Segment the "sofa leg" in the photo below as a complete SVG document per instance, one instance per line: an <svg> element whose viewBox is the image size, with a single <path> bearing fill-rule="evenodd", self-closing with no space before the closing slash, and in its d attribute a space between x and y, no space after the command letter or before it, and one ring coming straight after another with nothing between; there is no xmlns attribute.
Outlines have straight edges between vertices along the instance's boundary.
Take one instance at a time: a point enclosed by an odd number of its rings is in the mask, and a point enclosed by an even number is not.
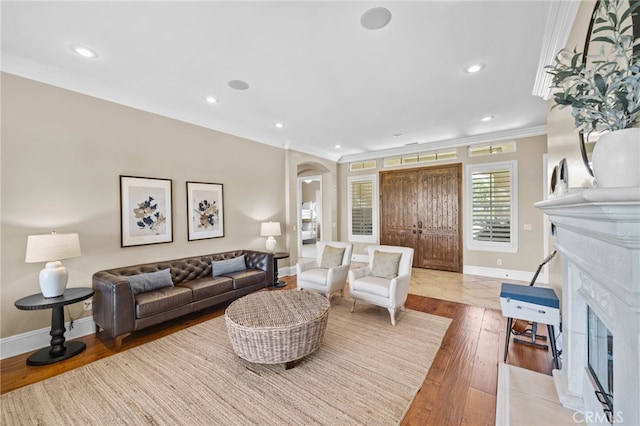
<svg viewBox="0 0 640 426"><path fill-rule="evenodd" d="M391 322L394 327L396 325L395 312L396 314L395 308L388 308L389 314L390 312Z"/></svg>
<svg viewBox="0 0 640 426"><path fill-rule="evenodd" d="M353 300L352 298L352 305L350 311L351 312L353 313L355 308L356 301L355 297Z"/></svg>
<svg viewBox="0 0 640 426"><path fill-rule="evenodd" d="M115 337L115 347L116 351L120 351L121 349L122 344L122 340L131 334L132 333L125 333L127 334L120 335Z"/></svg>

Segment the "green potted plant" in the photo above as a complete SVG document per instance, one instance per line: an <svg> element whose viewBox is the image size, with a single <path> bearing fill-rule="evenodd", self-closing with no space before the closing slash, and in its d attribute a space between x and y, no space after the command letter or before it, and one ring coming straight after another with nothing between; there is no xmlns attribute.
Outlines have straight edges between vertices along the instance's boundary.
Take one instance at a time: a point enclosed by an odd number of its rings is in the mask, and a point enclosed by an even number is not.
<svg viewBox="0 0 640 426"><path fill-rule="evenodd" d="M632 17L640 6L640 1L616 0L599 0L594 16L590 44L598 48L596 54L585 54L576 50L562 49L556 57L555 64L545 67L553 77L551 89L562 89L553 93L554 107L571 107L576 129L587 134L594 132L605 132L598 141L593 153L593 172L599 187L640 186L640 111L640 47L633 47L640 44L640 38L634 41ZM620 176L609 176L612 171Z"/></svg>

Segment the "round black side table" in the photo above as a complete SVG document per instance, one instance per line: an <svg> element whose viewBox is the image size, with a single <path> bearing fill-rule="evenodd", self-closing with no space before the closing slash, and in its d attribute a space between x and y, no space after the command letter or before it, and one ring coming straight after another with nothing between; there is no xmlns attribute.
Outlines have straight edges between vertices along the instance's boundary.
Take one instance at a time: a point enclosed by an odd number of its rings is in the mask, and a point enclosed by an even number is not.
<svg viewBox="0 0 640 426"><path fill-rule="evenodd" d="M279 281L278 274L278 260L287 258L291 255L290 254L285 252L277 252L273 254L274 264L274 278L273 287L278 288L284 287L288 284L287 283L283 281Z"/></svg>
<svg viewBox="0 0 640 426"><path fill-rule="evenodd" d="M41 294L36 294L19 299L15 302L15 306L21 310L31 310L52 309L52 324L50 334L51 336L50 347L43 348L33 353L27 360L27 365L37 366L50 364L70 358L78 354L84 350L86 346L85 342L73 341L68 342L65 346L64 306L79 302L87 299L94 295L94 290L91 288L70 288L65 290L64 294L58 297L52 298L46 298Z"/></svg>

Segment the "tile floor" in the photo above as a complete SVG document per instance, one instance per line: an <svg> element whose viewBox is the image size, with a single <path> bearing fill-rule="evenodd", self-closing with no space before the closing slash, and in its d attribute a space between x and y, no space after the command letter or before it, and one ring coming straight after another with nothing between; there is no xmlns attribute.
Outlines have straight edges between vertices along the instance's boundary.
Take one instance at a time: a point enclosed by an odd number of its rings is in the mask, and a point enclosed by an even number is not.
<svg viewBox="0 0 640 426"><path fill-rule="evenodd" d="M413 294L462 303L475 305L500 310L500 304L499 297L501 285L504 279L500 278L493 278L426 269L413 268L409 293ZM523 284L527 285L530 283L514 280L509 280L510 283Z"/></svg>
<svg viewBox="0 0 640 426"><path fill-rule="evenodd" d="M409 293L422 296L485 307L494 309L501 310L499 297L501 285L506 280L502 278L494 278L428 269L413 268ZM351 269L366 266L366 263L352 262ZM310 256L300 257L299 262L311 261L315 258ZM529 282L514 280L508 280L509 283L528 285Z"/></svg>

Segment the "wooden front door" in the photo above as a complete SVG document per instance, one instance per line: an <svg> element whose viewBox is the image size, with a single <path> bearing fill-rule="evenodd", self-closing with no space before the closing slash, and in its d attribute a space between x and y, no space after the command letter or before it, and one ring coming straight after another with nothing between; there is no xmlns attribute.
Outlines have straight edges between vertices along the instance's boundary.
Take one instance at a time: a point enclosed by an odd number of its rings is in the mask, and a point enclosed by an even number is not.
<svg viewBox="0 0 640 426"><path fill-rule="evenodd" d="M385 172L380 173L380 196L381 244L406 246L414 248L414 267L462 272L461 191L461 163L441 166Z"/></svg>

